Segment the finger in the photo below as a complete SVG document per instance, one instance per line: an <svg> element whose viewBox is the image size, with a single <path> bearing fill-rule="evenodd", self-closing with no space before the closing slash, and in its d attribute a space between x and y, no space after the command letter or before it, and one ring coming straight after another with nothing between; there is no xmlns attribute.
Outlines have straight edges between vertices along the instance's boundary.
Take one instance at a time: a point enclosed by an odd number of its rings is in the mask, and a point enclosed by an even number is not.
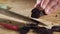
<svg viewBox="0 0 60 34"><path fill-rule="evenodd" d="M42 0L37 0L36 4L42 3L41 2Z"/></svg>
<svg viewBox="0 0 60 34"><path fill-rule="evenodd" d="M45 0L42 0L41 3L41 8L43 4Z"/></svg>
<svg viewBox="0 0 60 34"><path fill-rule="evenodd" d="M50 0L45 0L41 3L41 7L44 9L45 9Z"/></svg>
<svg viewBox="0 0 60 34"><path fill-rule="evenodd" d="M45 12L48 14L52 13L50 11L50 10L52 7L53 6L57 4L58 0L50 0L50 1L46 8L45 7Z"/></svg>
<svg viewBox="0 0 60 34"><path fill-rule="evenodd" d="M52 8L50 10L51 13L54 13L56 10L57 12L57 10L60 6L60 0L56 5L52 6Z"/></svg>
<svg viewBox="0 0 60 34"><path fill-rule="evenodd" d="M50 8L55 5L56 5L59 0L50 0L50 1L46 8Z"/></svg>
<svg viewBox="0 0 60 34"><path fill-rule="evenodd" d="M56 12L59 7L60 7L60 3L57 4L50 9L49 10L47 13L45 10L46 14L50 14Z"/></svg>
<svg viewBox="0 0 60 34"><path fill-rule="evenodd" d="M37 4L35 6L35 8L39 9L37 10L42 10L43 8L41 6L41 2L42 4L43 0L37 1Z"/></svg>
<svg viewBox="0 0 60 34"><path fill-rule="evenodd" d="M42 0L37 0L37 1L34 7L39 7L37 6L41 5Z"/></svg>

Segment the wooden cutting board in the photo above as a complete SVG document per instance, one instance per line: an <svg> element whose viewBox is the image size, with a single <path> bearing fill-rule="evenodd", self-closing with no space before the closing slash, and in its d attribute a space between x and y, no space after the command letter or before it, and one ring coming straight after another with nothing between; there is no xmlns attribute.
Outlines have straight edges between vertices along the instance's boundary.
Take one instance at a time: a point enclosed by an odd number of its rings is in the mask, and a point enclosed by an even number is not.
<svg viewBox="0 0 60 34"><path fill-rule="evenodd" d="M48 15L43 16L38 19L40 21L49 26L60 26L60 7L55 13Z"/></svg>

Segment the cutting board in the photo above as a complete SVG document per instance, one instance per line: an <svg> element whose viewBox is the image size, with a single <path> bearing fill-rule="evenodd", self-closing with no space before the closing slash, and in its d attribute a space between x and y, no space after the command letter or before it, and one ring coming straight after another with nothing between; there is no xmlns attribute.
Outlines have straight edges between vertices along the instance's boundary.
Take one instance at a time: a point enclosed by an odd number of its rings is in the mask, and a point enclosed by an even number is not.
<svg viewBox="0 0 60 34"><path fill-rule="evenodd" d="M38 19L38 21L40 21L45 24L51 27L54 26L60 26L60 8L58 8L54 13L47 15L43 16Z"/></svg>

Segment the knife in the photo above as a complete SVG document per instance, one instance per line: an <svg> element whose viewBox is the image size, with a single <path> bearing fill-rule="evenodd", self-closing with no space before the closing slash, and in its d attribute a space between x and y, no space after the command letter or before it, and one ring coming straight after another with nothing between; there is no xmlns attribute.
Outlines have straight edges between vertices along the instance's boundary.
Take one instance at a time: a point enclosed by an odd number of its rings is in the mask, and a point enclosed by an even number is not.
<svg viewBox="0 0 60 34"><path fill-rule="evenodd" d="M37 24L38 24L46 26L48 25L44 24L43 23L31 18L18 14L8 10L2 9L0 9L0 14L4 14L5 15L18 19L25 21L26 21L26 23L32 24L30 23Z"/></svg>

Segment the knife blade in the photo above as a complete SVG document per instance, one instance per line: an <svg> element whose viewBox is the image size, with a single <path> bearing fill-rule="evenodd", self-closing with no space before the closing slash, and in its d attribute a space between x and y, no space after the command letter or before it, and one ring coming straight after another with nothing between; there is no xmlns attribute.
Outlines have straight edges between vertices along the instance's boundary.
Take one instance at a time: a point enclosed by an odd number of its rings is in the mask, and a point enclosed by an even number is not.
<svg viewBox="0 0 60 34"><path fill-rule="evenodd" d="M25 23L32 24L30 23L36 24L38 24L46 26L48 25L44 24L43 23L31 18L21 15L18 14L8 10L2 9L0 9L0 14L4 14L5 15L18 19L25 21L27 22Z"/></svg>

